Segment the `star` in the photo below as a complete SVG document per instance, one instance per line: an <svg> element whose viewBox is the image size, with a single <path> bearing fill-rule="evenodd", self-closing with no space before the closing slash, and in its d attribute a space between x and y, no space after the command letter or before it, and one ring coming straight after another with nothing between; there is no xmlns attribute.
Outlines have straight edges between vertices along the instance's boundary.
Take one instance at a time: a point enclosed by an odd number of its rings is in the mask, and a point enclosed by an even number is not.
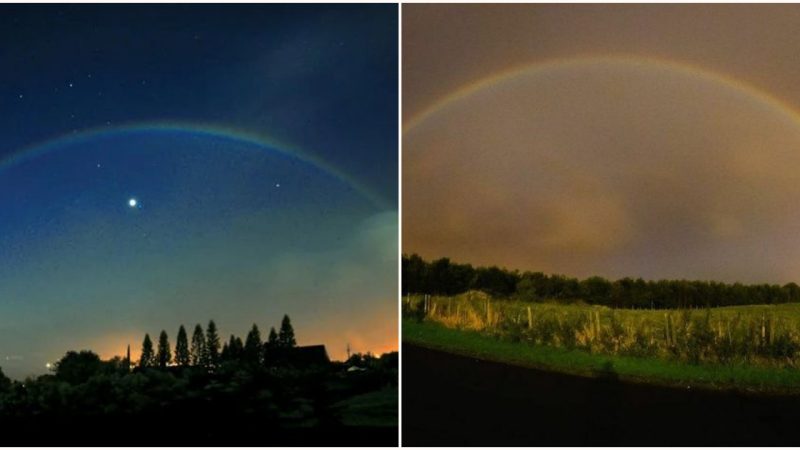
<svg viewBox="0 0 800 450"><path fill-rule="evenodd" d="M128 203L129 207L134 208L136 208L138 204L138 201L134 198L132 198L128 200Z"/></svg>
<svg viewBox="0 0 800 450"><path fill-rule="evenodd" d="M280 186L280 183L276 183L275 186L277 188L281 187Z"/></svg>
<svg viewBox="0 0 800 450"><path fill-rule="evenodd" d="M72 88L74 85L72 82L69 82L68 85L68 87Z"/></svg>
<svg viewBox="0 0 800 450"><path fill-rule="evenodd" d="M23 94L19 94L19 98L22 99L24 97Z"/></svg>

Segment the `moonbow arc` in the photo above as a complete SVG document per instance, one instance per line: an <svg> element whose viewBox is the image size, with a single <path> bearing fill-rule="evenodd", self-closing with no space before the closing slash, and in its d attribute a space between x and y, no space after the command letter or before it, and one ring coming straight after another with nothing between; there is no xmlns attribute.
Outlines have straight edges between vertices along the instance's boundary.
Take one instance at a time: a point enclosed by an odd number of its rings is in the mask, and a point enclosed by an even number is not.
<svg viewBox="0 0 800 450"><path fill-rule="evenodd" d="M72 144L88 141L94 138L129 133L183 133L220 138L249 144L285 155L313 166L332 176L348 185L367 200L376 208L381 210L390 208L387 201L380 195L369 189L353 177L320 158L298 150L287 144L282 142L239 130L214 125L173 122L156 122L154 123L139 123L93 128L82 131L61 136L23 148L0 160L0 172L19 164Z"/></svg>
<svg viewBox="0 0 800 450"><path fill-rule="evenodd" d="M553 59L531 64L529 63L496 73L469 83L444 96L404 122L403 133L408 134L429 119L458 101L482 90L514 79L521 76L579 67L595 64L624 64L653 67L671 70L712 82L719 83L742 94L783 115L800 126L800 113L792 107L768 93L741 80L683 62L671 60L629 55L600 55Z"/></svg>

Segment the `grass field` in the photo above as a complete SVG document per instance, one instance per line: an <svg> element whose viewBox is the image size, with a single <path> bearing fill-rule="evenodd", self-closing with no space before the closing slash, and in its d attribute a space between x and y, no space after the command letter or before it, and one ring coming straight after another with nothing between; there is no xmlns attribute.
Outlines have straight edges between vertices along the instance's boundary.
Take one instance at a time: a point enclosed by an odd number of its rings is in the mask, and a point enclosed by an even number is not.
<svg viewBox="0 0 800 450"><path fill-rule="evenodd" d="M386 387L381 390L359 395L346 400L335 405L339 411L342 423L349 426L369 426L396 427L398 424L398 412L399 392L397 387Z"/></svg>
<svg viewBox="0 0 800 450"><path fill-rule="evenodd" d="M433 297L411 296L403 299L404 320L403 337L405 341L498 361L549 368L584 375L611 376L673 384L692 383L704 386L772 391L800 390L800 371L796 370L800 359L800 304L766 305L719 308L704 310L626 310L579 304L532 303L493 299L483 293L472 292L453 297Z"/></svg>
<svg viewBox="0 0 800 450"><path fill-rule="evenodd" d="M457 354L516 365L565 373L575 375L617 379L634 382L643 382L685 388L700 388L776 394L800 394L800 371L792 369L765 368L742 365L717 365L709 364L695 365L658 359L594 354L581 350L573 350L537 345L523 345L475 331L450 329L438 323L404 320L402 326L404 342Z"/></svg>

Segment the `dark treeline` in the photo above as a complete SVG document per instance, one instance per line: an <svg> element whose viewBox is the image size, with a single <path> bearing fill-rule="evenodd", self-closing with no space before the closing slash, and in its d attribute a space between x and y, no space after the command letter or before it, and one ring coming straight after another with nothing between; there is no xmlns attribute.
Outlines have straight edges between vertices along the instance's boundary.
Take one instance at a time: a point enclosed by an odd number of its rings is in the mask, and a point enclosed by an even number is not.
<svg viewBox="0 0 800 450"><path fill-rule="evenodd" d="M330 362L323 346L298 347L289 317L285 315L278 331L271 329L266 340L262 340L259 328L254 323L244 340L234 334L223 344L213 320L204 328L197 324L190 337L183 325L179 327L172 347L168 332L162 331L154 342L148 334L144 337L140 359L132 362L130 353L104 361L93 351L69 351L53 367L51 373L18 381L9 380L0 369L0 422L16 432L7 437L9 445L201 445L397 445L397 352L376 357L369 354L353 354L344 362ZM378 412L362 406L364 396L379 407ZM183 433L177 426L184 423L195 424Z"/></svg>
<svg viewBox="0 0 800 450"><path fill-rule="evenodd" d="M185 327L181 324L177 333L175 348L173 352L166 329L160 332L156 349L149 334L145 334L138 363L134 364L128 357L121 362L129 367L147 368L190 367L202 368L212 371L221 364L234 363L239 365L271 367L296 363L292 358L292 349L297 346L290 318L286 314L282 320L279 333L272 326L267 340L263 341L257 324L253 324L244 341L238 336L231 335L228 341L222 344L214 321L210 320L205 330L200 324L196 324L193 331L190 345Z"/></svg>
<svg viewBox="0 0 800 450"><path fill-rule="evenodd" d="M511 298L529 301L555 300L566 302L581 301L618 308L677 308L729 306L755 304L776 304L800 301L800 286L794 283L781 285L759 284L747 285L739 283L730 284L711 281L664 280L648 281L642 279L625 278L613 281L597 276L581 280L563 275L513 271L496 267L474 267L468 264L453 263L447 257L428 262L415 254L410 256L402 255L402 294L454 295L472 290L481 291L500 298Z"/></svg>

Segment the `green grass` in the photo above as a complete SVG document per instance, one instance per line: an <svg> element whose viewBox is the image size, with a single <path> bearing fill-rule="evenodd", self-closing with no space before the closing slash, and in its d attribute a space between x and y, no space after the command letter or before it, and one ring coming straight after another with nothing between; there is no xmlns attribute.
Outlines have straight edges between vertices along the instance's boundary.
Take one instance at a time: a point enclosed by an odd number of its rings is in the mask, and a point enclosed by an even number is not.
<svg viewBox="0 0 800 450"><path fill-rule="evenodd" d="M744 365L718 365L704 364L694 365L654 358L639 358L623 356L595 354L584 351L513 342L490 336L480 332L448 328L439 324L426 321L421 322L405 319L402 326L404 342L457 354L521 366L530 367L583 376L615 376L622 380L684 387L780 394L800 394L800 371L793 369L755 367Z"/></svg>
<svg viewBox="0 0 800 450"><path fill-rule="evenodd" d="M470 292L452 297L433 297L425 300L420 296L405 297L403 303L403 317L420 318L454 329L478 331L512 341L534 345L583 350L592 354L671 360L681 363L794 369L800 367L800 304L762 305L700 309L667 310L617 309L577 302L569 304L553 302L526 302L508 299L494 299L482 292Z"/></svg>
<svg viewBox="0 0 800 450"><path fill-rule="evenodd" d="M386 387L380 390L355 396L338 403L335 406L338 411L341 422L345 425L352 426L378 426L389 427L398 425L398 412L399 392L397 387Z"/></svg>

